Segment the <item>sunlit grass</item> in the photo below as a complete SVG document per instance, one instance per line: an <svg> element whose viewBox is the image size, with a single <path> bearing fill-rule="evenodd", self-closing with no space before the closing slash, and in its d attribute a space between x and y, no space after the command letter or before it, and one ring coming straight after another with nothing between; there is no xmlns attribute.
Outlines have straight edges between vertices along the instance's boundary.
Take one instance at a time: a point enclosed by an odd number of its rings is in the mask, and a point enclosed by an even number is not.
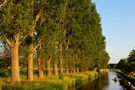
<svg viewBox="0 0 135 90"><path fill-rule="evenodd" d="M35 74L34 79L34 81L30 81L32 82L26 80L26 75L21 75L21 82L18 86L14 87L10 84L10 79L11 81L10 77L6 78L4 78L2 79L3 83L3 90L14 90L12 89L19 90L68 90L68 88L73 86L74 85L80 86L81 85L86 81L89 79L91 80L95 78L96 78L97 73L94 71L86 71L88 72L78 73L73 73L67 74L63 74L61 79L58 78L60 77L53 77L55 76L49 77L44 76L44 78L42 79L38 78Z"/></svg>

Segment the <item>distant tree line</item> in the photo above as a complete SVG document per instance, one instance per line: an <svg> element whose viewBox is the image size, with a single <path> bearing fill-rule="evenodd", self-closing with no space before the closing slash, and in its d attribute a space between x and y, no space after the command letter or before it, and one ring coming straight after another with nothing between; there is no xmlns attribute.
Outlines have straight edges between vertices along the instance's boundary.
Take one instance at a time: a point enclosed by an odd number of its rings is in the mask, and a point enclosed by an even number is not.
<svg viewBox="0 0 135 90"><path fill-rule="evenodd" d="M116 67L117 63L109 63L108 66L109 69L116 69Z"/></svg>
<svg viewBox="0 0 135 90"><path fill-rule="evenodd" d="M4 69L11 66L11 75L12 83L15 84L20 82L20 71L27 67L27 79L32 82L33 78L33 72L34 68L37 68L39 78L43 78L45 70L48 77L61 75L64 73L70 73L96 69L105 68L108 66L109 56L105 49L106 47L105 37L102 34L101 22L99 14L97 12L95 4L92 3L91 0L4 0L4 1L0 3L0 47L1 51L0 51L3 55L0 56L0 69ZM8 57L9 62L6 61Z"/></svg>
<svg viewBox="0 0 135 90"><path fill-rule="evenodd" d="M135 49L133 49L128 56L128 57L120 60L117 65L117 68L122 70L123 72L128 73L135 72Z"/></svg>

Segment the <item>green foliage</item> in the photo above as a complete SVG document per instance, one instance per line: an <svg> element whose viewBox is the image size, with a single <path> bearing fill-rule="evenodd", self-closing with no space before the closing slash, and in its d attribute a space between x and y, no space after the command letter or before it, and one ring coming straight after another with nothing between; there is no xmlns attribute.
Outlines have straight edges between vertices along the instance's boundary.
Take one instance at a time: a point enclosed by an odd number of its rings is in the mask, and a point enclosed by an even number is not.
<svg viewBox="0 0 135 90"><path fill-rule="evenodd" d="M49 56L52 58L51 64L54 65L54 63L59 63L60 55L60 47L58 46L62 45L63 53L62 51L63 59L63 64L67 64L69 67L67 68L79 68L83 70L87 70L89 69L93 70L95 68L99 69L102 68L106 68L108 64L109 58L109 54L105 51L106 45L105 38L102 34L101 21L100 15L98 13L96 9L96 5L91 2L91 0L34 0L33 6L31 0L18 0L20 1L14 0L10 0L4 7L0 7L0 34L5 36L9 39L13 41L13 34L15 33L19 33L19 41L22 41L19 48L19 55L21 69L25 67L26 69L27 64L26 57L27 59L28 50L29 50L27 46L32 43L34 46L38 45L40 40L41 48L36 49L34 56L35 60L34 63L36 68L37 59L40 54L44 60L45 59L43 63L44 67ZM34 23L33 23L38 13L42 13L34 28L34 37L32 37L28 36ZM22 73L26 74L26 71L21 70L21 74ZM37 70L36 72L34 71L37 75Z"/></svg>
<svg viewBox="0 0 135 90"><path fill-rule="evenodd" d="M127 73L134 72L135 68L135 50L133 49L130 53L128 57L125 59L121 59L117 65L117 68L122 70L122 71Z"/></svg>
<svg viewBox="0 0 135 90"><path fill-rule="evenodd" d="M5 33L7 36L8 37L12 38L12 34L14 33L23 32L23 33L30 29L32 17L31 17L30 13L28 13L30 8L27 7L30 7L29 2L26 0L14 2L12 0L8 2L7 5L3 6L5 7L0 8L1 13L0 11L1 18L0 23L0 31L1 33Z"/></svg>
<svg viewBox="0 0 135 90"><path fill-rule="evenodd" d="M126 61L126 59L121 59L118 63L116 67L119 69L125 69L122 67L125 67Z"/></svg>
<svg viewBox="0 0 135 90"><path fill-rule="evenodd" d="M0 70L0 77L5 78L9 77L10 75L10 70L6 69L8 70Z"/></svg>
<svg viewBox="0 0 135 90"><path fill-rule="evenodd" d="M6 69L4 68L10 67L10 62L11 58L2 58L4 59L0 59L0 69Z"/></svg>
<svg viewBox="0 0 135 90"><path fill-rule="evenodd" d="M134 63L135 65L135 49L133 49L130 53L127 59L127 63Z"/></svg>

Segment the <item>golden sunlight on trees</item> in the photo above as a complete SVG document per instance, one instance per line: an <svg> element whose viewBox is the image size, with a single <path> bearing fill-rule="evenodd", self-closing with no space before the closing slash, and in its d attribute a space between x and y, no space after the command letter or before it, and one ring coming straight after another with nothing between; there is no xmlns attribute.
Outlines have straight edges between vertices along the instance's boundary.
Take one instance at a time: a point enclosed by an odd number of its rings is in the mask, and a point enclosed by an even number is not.
<svg viewBox="0 0 135 90"><path fill-rule="evenodd" d="M97 12L96 7L90 0L36 0L1 0L0 3L0 49L3 45L7 46L3 48L7 48L11 54L11 64L6 67L2 67L2 70L7 69L11 66L11 80L14 86L21 82L21 75L25 75L29 81L34 81L34 74L38 75L39 78L50 77L54 76L55 77L59 77L59 79L62 79L63 74L67 73L84 72L90 70L105 68L108 66L109 56L105 49L106 47L105 37L102 34L102 30L101 25L100 16ZM1 56L0 55L0 59L2 60L6 59ZM2 61L0 64L4 64L6 62Z"/></svg>

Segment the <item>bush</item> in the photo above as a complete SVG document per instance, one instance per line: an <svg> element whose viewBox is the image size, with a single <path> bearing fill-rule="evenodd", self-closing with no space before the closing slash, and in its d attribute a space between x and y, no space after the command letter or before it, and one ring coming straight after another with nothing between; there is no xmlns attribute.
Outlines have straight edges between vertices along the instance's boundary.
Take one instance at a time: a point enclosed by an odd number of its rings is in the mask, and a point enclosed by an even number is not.
<svg viewBox="0 0 135 90"><path fill-rule="evenodd" d="M10 74L11 73L7 70L0 70L0 77L5 77L5 78L9 76Z"/></svg>
<svg viewBox="0 0 135 90"><path fill-rule="evenodd" d="M25 75L27 75L27 69L21 69L20 72L20 74Z"/></svg>

